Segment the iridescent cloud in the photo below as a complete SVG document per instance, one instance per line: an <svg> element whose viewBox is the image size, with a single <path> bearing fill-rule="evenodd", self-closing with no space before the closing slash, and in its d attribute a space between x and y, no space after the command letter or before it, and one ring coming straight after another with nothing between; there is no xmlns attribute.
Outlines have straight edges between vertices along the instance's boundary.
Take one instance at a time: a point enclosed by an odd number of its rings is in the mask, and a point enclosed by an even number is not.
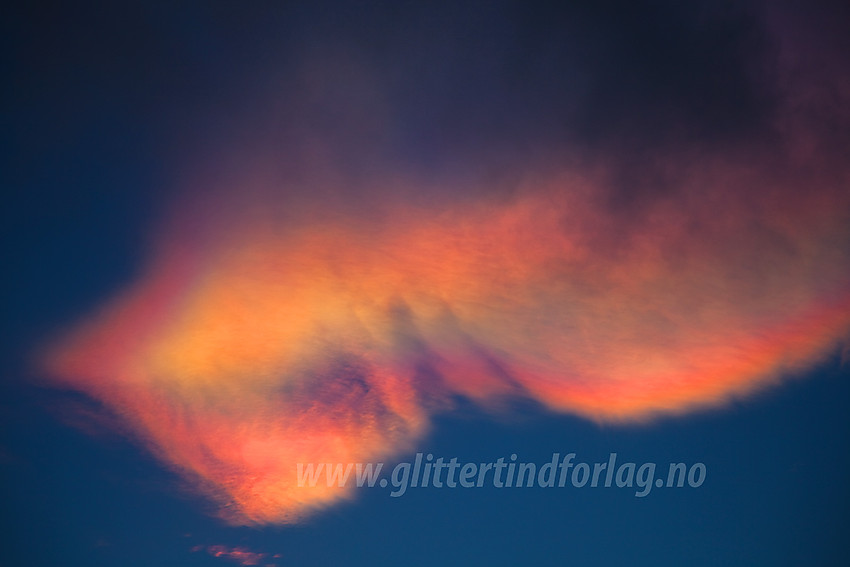
<svg viewBox="0 0 850 567"><path fill-rule="evenodd" d="M370 461L397 455L426 433L431 415L457 394L485 403L503 396L528 396L553 409L601 420L635 420L719 404L804 369L832 351L850 323L850 225L847 221L848 197L843 185L813 176L804 194L800 183L766 171L717 161L678 169L676 190L617 213L603 174L567 172L532 177L511 196L441 201L431 206L391 204L365 218L338 210L314 213L299 221L277 223L273 198L222 221L223 206L205 220L191 210L192 224L206 226L190 239L179 236L189 217L180 215L141 279L53 348L46 360L52 374L112 406L162 459L176 467L222 504L223 514L233 522L286 522L350 494L345 488L295 488L295 463Z"/></svg>
<svg viewBox="0 0 850 567"><path fill-rule="evenodd" d="M161 233L139 280L45 350L43 365L58 384L84 391L114 410L152 451L220 505L222 517L237 524L290 522L351 495L345 487L296 487L296 463L378 462L409 451L428 431L432 414L448 409L456 395L487 405L512 396L528 397L549 408L602 421L626 422L717 406L805 370L835 352L850 327L850 185L844 157L805 109L824 108L816 91L807 92L808 102L791 96L775 127L778 141L743 144L726 151L685 148L647 153L654 160L624 178L616 150L592 160L540 159L508 176L519 180L511 190L490 191L483 180L446 181L439 187L391 168L352 175L319 159L298 176L268 174L274 167L236 172L223 189L185 199ZM325 191L306 191L311 177ZM355 185L359 198L341 198Z"/></svg>

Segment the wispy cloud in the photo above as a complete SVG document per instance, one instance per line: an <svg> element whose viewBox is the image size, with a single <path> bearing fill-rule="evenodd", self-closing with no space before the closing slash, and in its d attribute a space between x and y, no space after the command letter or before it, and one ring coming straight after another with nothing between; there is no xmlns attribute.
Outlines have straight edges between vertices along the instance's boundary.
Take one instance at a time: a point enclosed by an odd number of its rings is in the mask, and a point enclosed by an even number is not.
<svg viewBox="0 0 850 567"><path fill-rule="evenodd" d="M239 546L231 547L223 545L215 545L203 546L199 545L192 548L193 552L205 551L212 556L226 559L238 564L246 566L253 566L276 567L277 563L274 561L280 558L281 554L273 554L252 551L244 547Z"/></svg>
<svg viewBox="0 0 850 567"><path fill-rule="evenodd" d="M288 154L272 143L268 160L258 159L189 194L160 233L149 264L137 281L49 349L43 363L57 382L86 392L113 409L154 452L221 504L222 515L234 523L288 522L351 495L344 487L297 488L295 463L375 461L405 452L428 431L431 416L460 394L485 405L507 396L527 396L552 409L606 421L632 421L719 405L805 370L833 353L850 326L850 196L846 156L834 135L849 123L838 109L825 129L822 116L824 90L791 87L777 100L769 137L746 137L725 148L666 147L649 150L641 161L615 144L587 160L569 147L516 165L476 156L484 171L501 170L512 187L493 191L486 176L442 174L428 181L397 164L368 168L339 164L308 136L300 141L313 158L284 173L278 163ZM225 558L259 562L261 557L245 550L214 547ZM336 141L359 156L355 137ZM828 95L850 100L839 88Z"/></svg>

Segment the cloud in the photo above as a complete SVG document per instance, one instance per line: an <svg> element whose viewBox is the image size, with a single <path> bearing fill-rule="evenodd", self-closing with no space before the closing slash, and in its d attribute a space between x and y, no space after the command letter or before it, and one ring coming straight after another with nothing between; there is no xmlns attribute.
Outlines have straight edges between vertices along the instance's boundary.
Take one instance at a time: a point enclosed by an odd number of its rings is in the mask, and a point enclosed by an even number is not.
<svg viewBox="0 0 850 567"><path fill-rule="evenodd" d="M267 553L263 553L255 552L241 546L231 547L223 545L210 545L208 546L196 546L191 550L194 552L205 551L212 556L227 559L244 566L256 566L273 567L277 564L270 560L279 558L280 554L271 555Z"/></svg>
<svg viewBox="0 0 850 567"><path fill-rule="evenodd" d="M307 84L282 97L299 109L330 108L345 126L325 122L317 135L308 122L288 129L285 144L262 135L230 161L198 165L171 217L159 229L149 262L138 280L46 349L42 364L58 384L84 391L116 412L150 449L220 505L222 517L235 524L291 522L351 495L349 488L296 487L296 463L374 462L407 452L428 432L431 417L461 395L486 406L507 397L530 397L549 408L602 421L627 422L718 406L804 371L833 354L850 327L850 194L842 144L848 117L833 109L828 129L823 121L824 96L846 96L813 80L792 80L795 64L784 62L777 83L783 86L758 124L759 134L730 135L721 143L667 137L641 150L611 141L583 146L576 140L502 162L499 152L456 152L453 162L469 164L428 175L381 147L393 140L389 106L372 88L380 82L347 58L342 66L329 64L323 56L305 63ZM338 93L339 84L358 87L354 103ZM688 124L687 112L676 112L674 132Z"/></svg>
<svg viewBox="0 0 850 567"><path fill-rule="evenodd" d="M831 352L850 322L847 202L839 187L823 186L802 194L796 181L724 163L711 163L678 175L683 187L675 195L657 199L627 219L599 204L600 180L569 173L540 181L502 203L483 200L453 207L391 207L379 226L333 214L294 226L258 221L210 232L215 238L188 246L168 238L144 278L62 342L47 359L53 373L117 410L158 455L196 479L223 502L235 521L289 521L304 510L340 499L343 489L295 489L294 463L368 461L407 451L427 430L431 411L456 393L485 403L500 395L527 395L552 408L603 420L630 420L715 405L775 381L784 373L801 371Z"/></svg>

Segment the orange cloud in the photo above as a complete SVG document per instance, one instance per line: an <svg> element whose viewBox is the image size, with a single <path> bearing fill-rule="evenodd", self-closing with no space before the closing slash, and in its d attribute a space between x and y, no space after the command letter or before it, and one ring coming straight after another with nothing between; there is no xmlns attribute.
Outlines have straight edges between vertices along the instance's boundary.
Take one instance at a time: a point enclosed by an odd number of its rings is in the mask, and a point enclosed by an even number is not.
<svg viewBox="0 0 850 567"><path fill-rule="evenodd" d="M698 165L676 168L674 189L618 211L610 181L603 174L577 171L531 176L515 194L461 199L437 199L427 206L377 199L361 209L330 204L293 214L267 193L206 206L207 214L186 207L164 236L143 277L48 350L44 364L59 383L87 392L114 409L153 451L220 504L223 517L234 523L290 522L352 494L347 487L296 487L295 463L376 461L406 452L428 431L430 416L458 394L485 404L506 396L529 396L552 409L610 421L638 420L717 405L805 369L832 352L850 326L850 225L844 180L817 173L803 180L772 172L768 166L707 159Z"/></svg>

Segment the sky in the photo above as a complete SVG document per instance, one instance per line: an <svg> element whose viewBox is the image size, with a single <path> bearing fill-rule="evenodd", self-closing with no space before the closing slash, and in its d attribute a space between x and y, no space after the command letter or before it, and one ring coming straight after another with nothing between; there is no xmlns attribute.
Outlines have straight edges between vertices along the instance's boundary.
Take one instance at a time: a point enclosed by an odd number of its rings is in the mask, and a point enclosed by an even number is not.
<svg viewBox="0 0 850 567"><path fill-rule="evenodd" d="M850 10L842 2L465 2L373 2L44 4L3 8L3 257L6 268L0 390L2 565L377 565L845 565L850 517L850 384L850 78ZM304 466L384 463L383 486L304 485ZM483 473L484 465L533 463L539 473L550 460L567 482L553 486L505 486ZM473 464L477 486L416 486L399 475L441 460ZM614 482L581 479L598 462ZM688 481L676 487L666 472L682 462Z"/></svg>

